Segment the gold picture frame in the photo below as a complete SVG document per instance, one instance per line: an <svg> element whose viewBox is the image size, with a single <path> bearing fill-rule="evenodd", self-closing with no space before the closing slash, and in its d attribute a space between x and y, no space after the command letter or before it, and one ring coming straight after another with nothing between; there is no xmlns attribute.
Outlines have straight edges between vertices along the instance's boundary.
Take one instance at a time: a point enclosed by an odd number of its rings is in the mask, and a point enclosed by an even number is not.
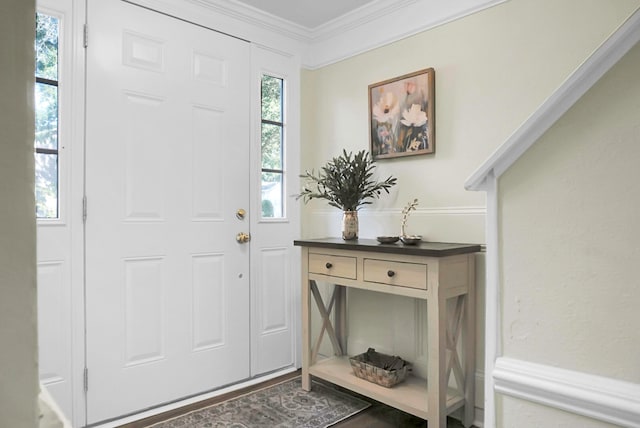
<svg viewBox="0 0 640 428"><path fill-rule="evenodd" d="M435 153L435 72L433 68L429 68L377 83L368 86L369 96L370 152L374 160Z"/></svg>

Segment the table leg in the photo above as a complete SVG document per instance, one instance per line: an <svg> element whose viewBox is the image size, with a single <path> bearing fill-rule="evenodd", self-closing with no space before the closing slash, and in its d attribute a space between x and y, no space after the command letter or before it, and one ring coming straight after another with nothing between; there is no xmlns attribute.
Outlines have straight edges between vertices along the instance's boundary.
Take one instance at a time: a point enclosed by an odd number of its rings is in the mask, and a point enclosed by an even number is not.
<svg viewBox="0 0 640 428"><path fill-rule="evenodd" d="M311 284L308 278L308 248L302 248L301 264L302 262L302 288L301 292L302 338L302 374L301 381L303 390L307 391L311 391L311 377L309 373L309 369L311 361L311 344L310 333L311 323L310 306L311 308L310 291Z"/></svg>
<svg viewBox="0 0 640 428"><path fill-rule="evenodd" d="M446 407L447 382L446 377L446 329L447 324L446 297L436 289L428 299L427 320L429 326L428 351L429 360L428 363L428 383L429 383L428 394L429 424L430 428L446 428L446 420L447 416Z"/></svg>
<svg viewBox="0 0 640 428"><path fill-rule="evenodd" d="M343 355L347 353L347 306L346 304L347 300L346 295L348 290L343 286L335 285L336 289L336 303L334 317L335 315L335 331L338 342L340 346L341 352Z"/></svg>
<svg viewBox="0 0 640 428"><path fill-rule="evenodd" d="M475 325L476 309L475 286L475 256L471 253L468 257L468 291L465 297L465 305L464 310L465 320L464 339L465 391L465 403L464 426L468 428L472 426L475 414Z"/></svg>

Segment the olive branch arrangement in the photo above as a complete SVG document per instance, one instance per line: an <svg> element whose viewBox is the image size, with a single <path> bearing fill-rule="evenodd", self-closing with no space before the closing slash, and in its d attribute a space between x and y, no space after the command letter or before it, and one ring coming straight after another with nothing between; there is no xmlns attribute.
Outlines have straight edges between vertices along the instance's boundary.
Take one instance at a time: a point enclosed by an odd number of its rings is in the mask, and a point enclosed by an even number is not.
<svg viewBox="0 0 640 428"><path fill-rule="evenodd" d="M403 208L402 213L401 231L401 235L399 235L403 237L406 236L405 231L406 224L409 216L410 212L416 209L416 207L418 204L418 199L416 198L412 201L411 201Z"/></svg>
<svg viewBox="0 0 640 428"><path fill-rule="evenodd" d="M313 170L299 176L306 180L301 192L296 196L296 200L302 198L305 203L313 199L325 199L329 205L347 211L356 211L363 205L371 204L371 198L379 199L383 191L388 194L390 188L396 184L397 179L390 176L383 181L376 181L373 177L375 166L369 153L363 150L355 154L344 150L340 156L335 157L319 170L317 175Z"/></svg>

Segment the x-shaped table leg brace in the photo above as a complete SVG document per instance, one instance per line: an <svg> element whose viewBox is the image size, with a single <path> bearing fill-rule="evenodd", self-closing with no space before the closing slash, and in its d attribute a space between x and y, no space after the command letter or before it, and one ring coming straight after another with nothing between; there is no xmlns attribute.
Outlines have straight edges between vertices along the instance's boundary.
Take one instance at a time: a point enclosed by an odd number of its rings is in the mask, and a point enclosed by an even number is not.
<svg viewBox="0 0 640 428"><path fill-rule="evenodd" d="M458 340L460 336L462 323L462 319L464 315L463 307L465 296L459 296L457 299L452 321L448 323L446 334L446 347L450 354L447 366L446 378L448 382L452 369L453 370L458 389L463 390L464 388L464 373L461 366L458 354L457 347Z"/></svg>
<svg viewBox="0 0 640 428"><path fill-rule="evenodd" d="M313 347L311 359L311 364L315 364L321 341L326 330L332 343L335 355L340 356L343 354L340 344L330 319L330 315L334 305L338 286L334 286L328 308L325 307L323 300L316 283L315 280L309 280L310 288L316 302L318 309L323 320L322 326L318 338L314 347Z"/></svg>

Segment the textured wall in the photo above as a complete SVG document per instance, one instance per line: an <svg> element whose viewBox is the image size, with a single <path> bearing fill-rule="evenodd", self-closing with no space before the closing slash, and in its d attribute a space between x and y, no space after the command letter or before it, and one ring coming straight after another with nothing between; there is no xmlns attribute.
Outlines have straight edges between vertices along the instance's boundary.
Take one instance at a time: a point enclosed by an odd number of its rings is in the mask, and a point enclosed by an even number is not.
<svg viewBox="0 0 640 428"><path fill-rule="evenodd" d="M640 213L640 185L637 171L640 158L640 44L636 46L612 69L519 160L500 178L501 265L503 329L502 334L505 356L596 374L640 384L640 312L636 311L640 303L640 265L640 229L636 226ZM515 407L505 406L505 419L515 411Z"/></svg>
<svg viewBox="0 0 640 428"><path fill-rule="evenodd" d="M0 207L0 427L37 427L37 397L38 393L36 311L36 247L33 140L34 136L33 113L33 95L35 15L35 2L31 0L5 0L0 15L0 67L2 77L0 85Z"/></svg>

